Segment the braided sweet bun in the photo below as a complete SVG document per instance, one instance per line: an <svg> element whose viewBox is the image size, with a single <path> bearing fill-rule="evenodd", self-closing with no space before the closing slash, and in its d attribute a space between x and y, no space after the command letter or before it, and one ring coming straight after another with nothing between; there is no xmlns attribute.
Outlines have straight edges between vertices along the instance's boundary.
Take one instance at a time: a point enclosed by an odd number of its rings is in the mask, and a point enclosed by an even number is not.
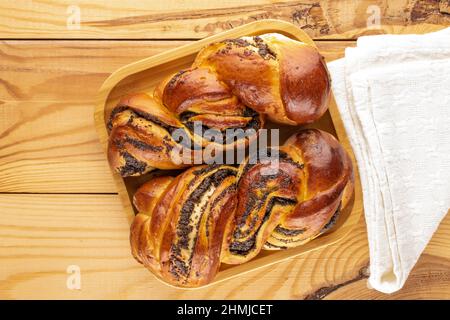
<svg viewBox="0 0 450 320"><path fill-rule="evenodd" d="M164 281L174 285L186 287L195 287L211 282L219 269L222 244L226 228L233 216L236 198L236 179L237 169L230 166L203 165L190 168L176 178L168 177L162 177L150 180L137 191L134 197L134 203L139 211L132 224L130 239L133 256Z"/></svg>
<svg viewBox="0 0 450 320"><path fill-rule="evenodd" d="M244 263L257 255L261 249L271 250L284 249L301 245L315 238L333 226L341 209L346 206L353 192L353 172L351 160L341 145L332 135L317 129L302 130L288 139L278 152L279 161L275 163L278 171L271 175L270 164L260 161L255 164L244 163L240 165L238 192L238 201L233 227L228 234L228 238L223 249L222 262L230 264Z"/></svg>
<svg viewBox="0 0 450 320"><path fill-rule="evenodd" d="M200 148L205 148L211 145L227 150L244 146L257 137L259 131L264 125L264 117L268 117L271 121L291 125L311 123L323 115L327 108L330 95L330 80L324 60L315 47L289 38L279 34L266 34L259 36L227 40L209 45L200 51L191 67L167 78L157 86L153 95L138 94L125 97L111 112L109 123L110 134L108 152L110 166L124 177L140 175L155 169L174 169L187 167L173 160L169 152L181 144L171 136L176 129L183 132L193 144L183 147L191 148L195 145ZM214 141L195 134L194 123L201 123L201 132L210 129L218 131L223 139ZM253 129L254 133L235 139L225 139L226 129Z"/></svg>
<svg viewBox="0 0 450 320"><path fill-rule="evenodd" d="M264 124L264 117L248 108L234 109L234 115L229 117L228 121L215 124L207 119L212 114L202 114L191 119L177 117L149 95L142 93L124 97L111 113L108 125L110 131L108 149L108 158L110 166L123 177L141 175L156 169L178 169L187 167L194 163L194 150L205 150L206 146L213 150L225 151L234 148L244 148L252 141L257 138L259 130ZM241 139L228 139L224 134L225 129L239 128L243 130L251 129L247 135L242 135ZM195 135L193 121L203 121L200 129L201 135ZM203 134L206 129L222 138L216 141ZM183 151L183 158L177 158L179 152ZM181 139L174 139L177 135ZM202 160L210 160L206 158Z"/></svg>
<svg viewBox="0 0 450 320"><path fill-rule="evenodd" d="M327 109L330 95L330 80L325 61L316 48L302 42L293 40L280 34L271 33L253 37L244 37L211 44L200 51L193 64L193 68L207 68L217 74L218 78L231 88L232 92L247 106L260 113L265 114L273 122L295 125L310 123L321 117Z"/></svg>
<svg viewBox="0 0 450 320"><path fill-rule="evenodd" d="M353 174L352 165L348 155L336 139L324 131L309 129L294 135L279 149L270 149L271 163L267 157L248 158L237 168L226 165L204 165L190 168L177 177L159 177L151 180L138 189L134 197L134 203L139 212L133 221L130 238L133 256L164 281L176 286L193 287L204 285L212 281L219 269L220 263L235 264L246 262L254 257L263 249L274 250L298 246L326 232L335 223L341 209L346 206L353 191ZM272 156L278 152L278 159Z"/></svg>

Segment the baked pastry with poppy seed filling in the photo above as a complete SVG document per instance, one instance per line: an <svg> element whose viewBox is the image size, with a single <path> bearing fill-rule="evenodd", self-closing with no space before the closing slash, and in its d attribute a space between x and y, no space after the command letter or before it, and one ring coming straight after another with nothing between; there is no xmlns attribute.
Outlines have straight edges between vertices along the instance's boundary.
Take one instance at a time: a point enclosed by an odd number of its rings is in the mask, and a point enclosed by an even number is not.
<svg viewBox="0 0 450 320"><path fill-rule="evenodd" d="M153 94L140 93L123 98L109 115L109 136L108 157L111 168L124 177L141 175L155 169L180 169L191 165L194 161L174 161L173 150L182 147L188 149L187 158L194 156L189 150L213 145L222 150L244 148L257 137L267 118L274 122L291 125L311 123L321 117L327 109L330 93L330 78L323 58L315 47L289 38L283 35L274 33L257 36L226 40L209 45L199 52L191 67L170 76L157 86ZM229 129L240 129L250 133L236 138L228 138L225 133ZM221 139L212 141L203 134L209 129L219 133ZM187 139L174 139L174 132L182 136ZM199 124L199 130L195 130L195 123Z"/></svg>
<svg viewBox="0 0 450 320"><path fill-rule="evenodd" d="M132 224L130 240L134 257L164 281L177 286L192 287L203 285L212 281L219 268L221 251L225 231L233 216L236 198L236 179L237 169L230 166L203 165L196 167L192 167L177 177L160 177L149 181L138 190L134 197L134 203L139 211Z"/></svg>
<svg viewBox="0 0 450 320"><path fill-rule="evenodd" d="M307 129L293 135L280 148L269 148L264 155L250 156L237 167L225 165L203 165L191 168L176 177L159 177L152 179L139 188L134 197L134 203L139 212L133 221L130 238L133 256L164 281L180 287L196 287L210 283L218 271L221 263L240 264L252 259L262 250L280 250L301 245L319 236L331 228L338 218L339 211L347 206L353 192L353 170L349 156L340 144L331 134L315 129Z"/></svg>

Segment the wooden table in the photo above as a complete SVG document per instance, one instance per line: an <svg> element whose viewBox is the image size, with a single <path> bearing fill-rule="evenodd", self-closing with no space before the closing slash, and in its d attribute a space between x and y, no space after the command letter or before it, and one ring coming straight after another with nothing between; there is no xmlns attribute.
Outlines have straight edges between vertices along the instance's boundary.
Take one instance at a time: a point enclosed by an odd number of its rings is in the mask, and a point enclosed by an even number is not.
<svg viewBox="0 0 450 320"><path fill-rule="evenodd" d="M369 259L365 225L363 219L352 234L336 245L202 289L191 291L171 288L160 283L130 256L128 239L128 226L94 128L93 113L97 90L108 75L120 66L206 36L255 20L274 18L292 22L316 39L320 50L329 61L341 57L345 47L354 46L356 37L364 34L421 32L436 30L450 25L449 1L418 0L380 1L295 1L277 2L260 0L196 1L119 1L59 1L41 0L37 1L2 1L0 5L0 182L0 299L61 298L65 299L92 298L180 298L339 299L450 298L450 215L445 218L414 269L404 288L396 294L384 295L367 288L366 282ZM66 285L69 265L79 266L81 271L81 290L69 290ZM367 20L379 11L381 15L381 28L367 28ZM77 12L82 22L77 30Z"/></svg>

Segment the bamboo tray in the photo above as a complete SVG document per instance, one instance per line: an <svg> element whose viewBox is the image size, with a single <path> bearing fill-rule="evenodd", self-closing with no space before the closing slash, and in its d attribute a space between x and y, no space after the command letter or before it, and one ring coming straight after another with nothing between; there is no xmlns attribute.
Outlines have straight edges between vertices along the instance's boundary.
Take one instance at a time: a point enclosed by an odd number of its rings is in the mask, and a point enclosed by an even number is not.
<svg viewBox="0 0 450 320"><path fill-rule="evenodd" d="M265 20L251 23L195 42L136 62L122 67L108 77L100 89L98 102L94 116L99 138L106 154L108 142L108 135L106 127L106 122L112 109L123 95L138 92L153 93L155 86L167 76L190 66L199 50L212 42L244 36L251 36L275 32L309 44L315 45L312 39L300 29L289 23L276 20ZM263 251L252 260L240 265L222 265L218 274L212 284L269 265L333 244L342 239L355 227L361 216L362 193L355 159L333 97L331 97L329 108L325 115L319 120L309 126L285 126L268 122L266 128L280 128L280 145L292 134L302 128L318 128L329 132L336 136L350 155L352 160L355 173L355 190L354 195L348 206L341 213L340 218L334 228L325 234L302 246L280 251ZM114 181L123 204L124 210L130 224L136 213L131 202L134 193L139 186L153 176L162 172L152 172L140 177L124 178L113 172ZM176 174L181 171L167 171L163 174Z"/></svg>

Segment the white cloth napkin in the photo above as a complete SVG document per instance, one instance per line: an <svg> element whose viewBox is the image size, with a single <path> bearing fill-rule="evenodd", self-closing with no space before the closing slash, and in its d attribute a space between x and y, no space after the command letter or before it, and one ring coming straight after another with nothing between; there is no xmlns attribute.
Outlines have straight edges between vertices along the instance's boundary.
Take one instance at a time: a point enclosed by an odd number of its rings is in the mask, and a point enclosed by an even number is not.
<svg viewBox="0 0 450 320"><path fill-rule="evenodd" d="M328 63L332 81L332 86L337 104L357 160L362 186L364 207L368 233L370 257L370 270L369 285L382 292L391 293L400 289L404 284L412 268L450 207L450 28L426 35L387 35L362 37L358 39L356 48L346 48L345 58Z"/></svg>

